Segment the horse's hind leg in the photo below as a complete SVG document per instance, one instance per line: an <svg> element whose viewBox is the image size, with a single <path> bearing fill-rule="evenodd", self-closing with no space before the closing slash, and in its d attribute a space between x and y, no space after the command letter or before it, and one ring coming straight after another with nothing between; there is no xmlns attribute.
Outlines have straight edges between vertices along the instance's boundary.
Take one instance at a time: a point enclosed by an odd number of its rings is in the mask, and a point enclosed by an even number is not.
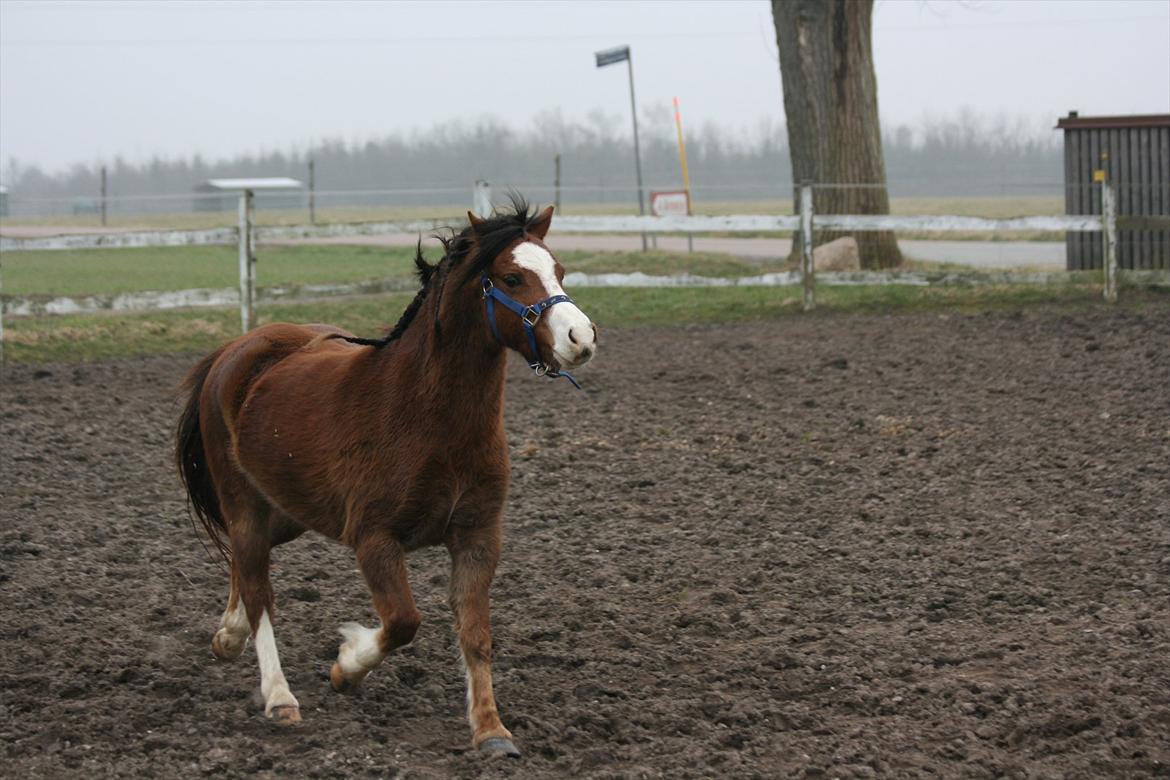
<svg viewBox="0 0 1170 780"><path fill-rule="evenodd" d="M241 598L236 566L233 561L231 568L231 587L227 605L222 617L220 627L212 639L211 648L216 657L224 661L231 661L239 657L245 646L251 630L243 602Z"/></svg>
<svg viewBox="0 0 1170 780"><path fill-rule="evenodd" d="M289 688L281 667L272 625L274 601L269 576L271 542L267 522L271 510L257 506L255 511L241 517L229 526L239 596L253 635L261 674L261 690L265 703L265 713L269 718L282 723L300 722L299 704Z"/></svg>
<svg viewBox="0 0 1170 780"><path fill-rule="evenodd" d="M240 656L251 633L251 628L243 601L240 597L239 579L234 561L231 566L230 592L228 602L222 617L220 627L212 639L212 653L222 661L232 661ZM270 516L269 531L271 546L274 547L299 537L305 531L287 518Z"/></svg>
<svg viewBox="0 0 1170 780"><path fill-rule="evenodd" d="M345 693L352 692L370 671L382 661L388 653L411 642L421 621L407 577L405 553L400 543L387 533L373 532L358 540L355 550L359 566L370 590L375 607L381 620L380 628L367 628L356 623L346 623L339 629L346 640L340 645L337 660L331 668L330 679L334 690Z"/></svg>
<svg viewBox="0 0 1170 780"><path fill-rule="evenodd" d="M446 542L452 561L450 588L450 604L454 612L459 645L467 679L467 715L473 734L473 746L481 750L502 752L510 757L519 757L520 753L511 740L511 733L502 725L493 691L491 667L492 645L490 622L489 591L500 553L501 532L498 522L483 526L453 529L449 533Z"/></svg>

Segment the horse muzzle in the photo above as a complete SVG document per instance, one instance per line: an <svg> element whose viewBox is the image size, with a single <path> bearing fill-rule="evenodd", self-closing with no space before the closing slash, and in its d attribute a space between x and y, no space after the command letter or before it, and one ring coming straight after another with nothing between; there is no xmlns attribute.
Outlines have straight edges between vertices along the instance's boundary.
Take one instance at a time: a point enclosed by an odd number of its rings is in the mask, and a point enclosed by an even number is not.
<svg viewBox="0 0 1170 780"><path fill-rule="evenodd" d="M548 326L553 337L552 356L560 369L571 369L581 367L590 361L597 353L598 339L596 327L575 304L564 304L550 311Z"/></svg>

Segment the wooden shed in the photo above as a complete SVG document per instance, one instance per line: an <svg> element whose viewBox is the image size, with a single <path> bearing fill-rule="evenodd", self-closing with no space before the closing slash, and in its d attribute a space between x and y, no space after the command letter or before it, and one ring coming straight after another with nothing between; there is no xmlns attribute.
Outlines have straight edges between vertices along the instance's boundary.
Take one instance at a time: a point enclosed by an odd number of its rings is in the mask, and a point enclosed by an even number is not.
<svg viewBox="0 0 1170 780"><path fill-rule="evenodd" d="M1170 269L1170 229L1124 229L1128 223L1140 225L1140 220L1126 220L1122 217L1170 217L1170 114L1152 115L1080 117L1075 111L1058 121L1057 128L1064 131L1065 195L1066 214L1102 214L1101 186L1094 183L1094 170L1104 170L1107 181L1115 188L1120 229L1118 240L1118 267L1124 269ZM1067 270L1100 269L1103 263L1103 248L1100 233L1067 233Z"/></svg>

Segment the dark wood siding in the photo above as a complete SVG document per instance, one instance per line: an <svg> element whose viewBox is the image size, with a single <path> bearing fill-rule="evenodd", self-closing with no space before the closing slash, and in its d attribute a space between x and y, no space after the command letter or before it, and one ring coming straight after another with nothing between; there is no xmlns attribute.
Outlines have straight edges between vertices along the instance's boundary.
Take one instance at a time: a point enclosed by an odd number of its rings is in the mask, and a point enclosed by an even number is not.
<svg viewBox="0 0 1170 780"><path fill-rule="evenodd" d="M1093 170L1104 169L1109 182L1115 187L1119 216L1170 216L1170 116L1079 118L1071 115L1058 123L1064 131L1065 155L1065 206L1067 214L1102 214L1100 186L1093 183ZM1123 269L1170 269L1170 230L1121 230L1118 239L1118 264ZM1103 260L1102 236L1098 233L1068 233L1066 239L1068 269L1073 270L1102 268Z"/></svg>
<svg viewBox="0 0 1170 780"><path fill-rule="evenodd" d="M1065 184L1066 194L1067 213L1079 214L1082 209L1079 184L1080 178L1079 152L1080 142L1080 133L1065 131L1065 151L1067 175ZM1080 233L1069 233L1067 236L1069 267L1073 271L1077 267L1071 264L1075 260L1078 264L1082 255Z"/></svg>

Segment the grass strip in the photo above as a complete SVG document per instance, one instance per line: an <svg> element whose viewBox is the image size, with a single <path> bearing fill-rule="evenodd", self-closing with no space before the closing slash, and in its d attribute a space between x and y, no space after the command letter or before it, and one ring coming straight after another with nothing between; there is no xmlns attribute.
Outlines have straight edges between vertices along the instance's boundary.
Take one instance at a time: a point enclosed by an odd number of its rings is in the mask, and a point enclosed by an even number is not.
<svg viewBox="0 0 1170 780"><path fill-rule="evenodd" d="M801 312L799 287L657 288L590 288L570 292L603 332L608 327L661 326L771 321L798 316L822 317L843 314L969 313L989 310L1051 308L1073 311L1104 306L1099 285L1067 285L1058 286L1014 285L972 287L924 287L890 286L822 287L817 291L818 309L810 315ZM205 351L239 334L238 309L229 308L14 318L5 323L5 357L20 363L71 362L143 355ZM413 295L404 293L309 302L270 304L259 308L259 322L331 322L360 335L374 336L395 322ZM1166 306L1170 301L1167 290L1123 289L1121 307Z"/></svg>
<svg viewBox="0 0 1170 780"><path fill-rule="evenodd" d="M204 288L217 289L238 287L238 258L234 247L203 246L61 251L20 251L4 253L4 295L11 297L66 297ZM413 273L414 248L341 245L264 246L257 261L257 275L260 286L290 286L308 284L351 283L380 279L409 278ZM725 254L705 253L558 251L558 256L569 270L592 273L619 273L640 272L663 275L687 272L712 277L742 277L778 269L778 264L763 265ZM437 247L425 252L432 263L440 257Z"/></svg>

